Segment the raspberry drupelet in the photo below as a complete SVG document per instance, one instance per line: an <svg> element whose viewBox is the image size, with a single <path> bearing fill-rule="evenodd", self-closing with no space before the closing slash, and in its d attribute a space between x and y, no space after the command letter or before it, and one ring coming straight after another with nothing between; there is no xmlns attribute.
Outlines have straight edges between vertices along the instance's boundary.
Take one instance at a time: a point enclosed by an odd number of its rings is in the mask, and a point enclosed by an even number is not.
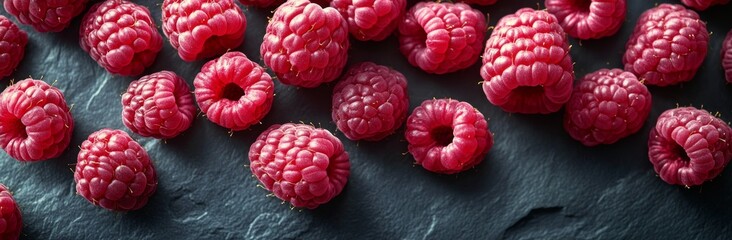
<svg viewBox="0 0 732 240"><path fill-rule="evenodd" d="M425 169L436 173L449 174L457 173L473 167L482 161L493 144L493 135L488 129L488 123L483 115L469 103L448 99L425 100L419 107L415 108L407 120L405 135L409 151L418 164L422 165Z"/></svg>
<svg viewBox="0 0 732 240"><path fill-rule="evenodd" d="M348 22L350 35L361 41L381 41L388 37L396 28L406 12L406 0L333 0L329 5L339 11Z"/></svg>
<svg viewBox="0 0 732 240"><path fill-rule="evenodd" d="M63 30L68 27L73 18L79 15L86 7L88 0L5 0L3 5L8 13L16 17L20 23L32 26L37 32L58 32Z"/></svg>
<svg viewBox="0 0 732 240"><path fill-rule="evenodd" d="M309 125L288 123L281 125L273 125L261 134L251 146L249 151L250 169L255 176L263 185L265 189L272 192L275 196L284 201L289 202L292 206L313 209L329 201L340 194L347 182L350 172L350 164L348 155L339 139L332 135L328 130L316 128Z"/></svg>
<svg viewBox="0 0 732 240"><path fill-rule="evenodd" d="M23 58L25 53L25 48L28 41L28 36L24 31L20 29L11 21L4 16L0 15L0 62L5 63L0 66L0 78L10 76Z"/></svg>
<svg viewBox="0 0 732 240"><path fill-rule="evenodd" d="M681 2L687 6L695 9L701 11L705 10L710 7L716 5L722 5L727 4L731 1L729 0L681 0Z"/></svg>
<svg viewBox="0 0 732 240"><path fill-rule="evenodd" d="M17 203L8 189L4 184L0 184L0 239L6 240L12 240L19 239L21 233L22 227L22 218L20 210Z"/></svg>
<svg viewBox="0 0 732 240"><path fill-rule="evenodd" d="M722 66L725 73L725 77L727 81L727 82L732 83L732 30L731 30L727 33L726 37L723 42L722 49Z"/></svg>
<svg viewBox="0 0 732 240"><path fill-rule="evenodd" d="M564 30L571 36L580 39L596 39L613 35L619 30L622 25L626 15L626 0L545 0L545 4L548 12L556 16Z"/></svg>

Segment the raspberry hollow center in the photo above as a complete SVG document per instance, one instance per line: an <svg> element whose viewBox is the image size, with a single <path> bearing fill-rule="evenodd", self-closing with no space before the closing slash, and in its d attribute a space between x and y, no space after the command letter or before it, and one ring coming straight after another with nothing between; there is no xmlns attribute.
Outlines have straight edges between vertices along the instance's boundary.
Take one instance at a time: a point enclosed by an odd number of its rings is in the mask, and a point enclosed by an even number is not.
<svg viewBox="0 0 732 240"><path fill-rule="evenodd" d="M221 92L221 97L230 100L234 101L238 101L241 97L245 95L244 91L241 87L234 83L227 83L223 88Z"/></svg>
<svg viewBox="0 0 732 240"><path fill-rule="evenodd" d="M683 161L688 163L690 160L684 148L677 144L674 144L672 151L674 155L678 157L679 160Z"/></svg>
<svg viewBox="0 0 732 240"><path fill-rule="evenodd" d="M590 8L592 1L590 0L573 0L573 4L571 5L575 6L576 10L580 12L590 12Z"/></svg>
<svg viewBox="0 0 732 240"><path fill-rule="evenodd" d="M26 139L28 136L26 131L26 127L22 122L20 118L16 118L14 119L8 120L7 124L8 124L13 139Z"/></svg>
<svg viewBox="0 0 732 240"><path fill-rule="evenodd" d="M430 134L433 140L440 146L446 146L452 143L454 137L452 128L448 126L440 126L435 128L430 131Z"/></svg>
<svg viewBox="0 0 732 240"><path fill-rule="evenodd" d="M529 99L541 99L544 95L544 90L543 86L521 86L519 87L518 87L512 91L514 95L522 96L523 97Z"/></svg>

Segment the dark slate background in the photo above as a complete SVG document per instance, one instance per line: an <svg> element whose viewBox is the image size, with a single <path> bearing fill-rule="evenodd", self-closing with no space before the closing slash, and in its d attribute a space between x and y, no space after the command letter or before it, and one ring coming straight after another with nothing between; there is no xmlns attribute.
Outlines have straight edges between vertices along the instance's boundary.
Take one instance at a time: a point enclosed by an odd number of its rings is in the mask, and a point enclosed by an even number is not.
<svg viewBox="0 0 732 240"><path fill-rule="evenodd" d="M72 169L81 141L100 128L122 128L120 95L134 78L109 75L78 46L79 17L64 32L39 34L27 26L20 26L30 34L25 58L13 76L2 80L2 85L30 76L52 82L65 93L75 119L74 137L68 151L59 158L37 163L20 163L0 152L0 181L11 188L22 210L24 225L22 239L204 239L350 239L453 239L457 238L506 239L576 239L659 238L732 239L732 170L728 169L713 181L690 189L668 185L658 178L647 158L647 134L661 111L680 105L692 105L720 113L725 122L732 120L732 87L725 83L720 63L721 41L732 26L732 4L702 12L701 16L712 33L707 59L692 82L676 86L650 89L654 97L651 115L640 132L612 145L589 148L571 139L561 126L562 113L546 115L521 115L505 113L487 101L480 86L479 64L454 74L430 75L410 66L398 50L398 41L394 36L380 43L353 42L348 65L368 60L396 68L408 77L412 109L427 99L449 97L469 102L487 116L496 142L484 162L473 169L457 175L436 175L415 165L403 139L403 130L381 142L351 142L338 133L351 157L351 177L342 194L316 210L294 210L258 187L248 168L247 151L257 135L271 124L302 121L335 131L330 115L330 96L334 83L314 89L299 89L277 83L274 107L261 125L233 134L199 116L192 127L181 136L167 142L133 135L151 155L159 175L159 189L142 210L126 213L111 212L92 205L75 193ZM572 54L577 77L601 68L620 67L625 44L640 13L664 1L628 0L628 18L618 35L600 40L573 42ZM248 20L245 44L237 49L253 59L259 59L259 48L270 9L243 8ZM173 70L191 83L205 61L182 62L166 40L163 50L146 74L162 70ZM491 15L492 26L500 17L523 7L539 8L539 0L518 1L503 0L497 5L479 8ZM160 1L135 1L148 7L160 27Z"/></svg>

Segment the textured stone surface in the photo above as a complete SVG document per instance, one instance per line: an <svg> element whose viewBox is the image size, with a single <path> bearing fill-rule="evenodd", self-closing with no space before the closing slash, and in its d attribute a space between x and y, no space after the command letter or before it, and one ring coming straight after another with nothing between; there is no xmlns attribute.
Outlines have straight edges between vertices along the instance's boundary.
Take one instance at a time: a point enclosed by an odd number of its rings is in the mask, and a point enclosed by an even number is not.
<svg viewBox="0 0 732 240"><path fill-rule="evenodd" d="M276 96L271 113L251 129L229 135L228 131L198 115L191 129L175 139L164 141L132 135L149 153L159 173L159 188L147 206L136 212L116 213L93 206L75 194L72 169L80 143L92 132L105 127L122 129L120 96L133 78L113 76L97 65L77 44L80 18L76 18L69 29L59 33L39 34L27 26L20 26L30 34L26 57L13 76L2 80L3 89L10 79L21 79L31 75L56 84L66 95L76 121L71 147L60 158L33 164L19 163L0 151L0 181L12 189L22 211L24 220L23 239L291 239L295 238L316 239L444 239L477 238L483 239L574 238L586 239L659 238L732 239L732 170L728 169L712 182L690 189L667 185L656 176L648 159L646 143L650 129L660 113L677 105L692 105L720 113L723 120L732 121L732 86L725 84L719 57L711 53L692 82L665 88L650 87L654 100L651 115L641 131L612 145L588 148L573 140L562 130L562 112L544 116L508 114L489 104L480 88L479 63L464 71L440 76L427 74L409 65L399 52L395 36L379 43L354 42L348 65L366 60L396 68L407 76L412 109L425 99L450 97L469 102L488 117L496 143L484 162L475 168L457 175L436 175L414 165L403 138L403 129L381 142L352 142L337 132L351 156L351 177L342 194L316 210L292 210L260 188L247 167L247 150L258 134L271 124L303 121L335 131L330 118L330 96L334 82L315 89L299 89L276 83ZM619 34L601 40L573 42L572 54L578 76L603 68L621 67L621 59L628 36L641 12L661 2L678 2L673 0L641 1L629 1L628 17ZM244 8L249 23L245 44L237 49L260 63L259 49L267 17L272 9ZM156 62L145 74L163 70L174 70L190 84L205 61L183 62L167 42ZM709 52L718 54L725 33L732 27L732 5L711 8L701 14L712 34ZM536 7L539 0L504 1L480 10L491 13L491 26L504 15L523 7ZM150 8L154 19L161 21L159 1L135 1Z"/></svg>

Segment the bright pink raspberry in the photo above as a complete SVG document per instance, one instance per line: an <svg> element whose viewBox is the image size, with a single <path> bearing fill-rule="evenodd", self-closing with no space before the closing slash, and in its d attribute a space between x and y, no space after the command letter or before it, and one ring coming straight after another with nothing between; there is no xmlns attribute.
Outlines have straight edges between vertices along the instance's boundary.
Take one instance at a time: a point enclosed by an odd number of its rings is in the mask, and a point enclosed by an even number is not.
<svg viewBox="0 0 732 240"><path fill-rule="evenodd" d="M711 6L716 5L721 5L726 4L730 2L730 0L681 0L683 4L687 6L695 9L701 11L705 10Z"/></svg>
<svg viewBox="0 0 732 240"><path fill-rule="evenodd" d="M153 63L162 47L162 37L158 32L147 8L125 0L109 0L96 4L87 12L82 21L80 31L80 44L83 50L89 53L91 57L110 73L126 76L132 76L140 74Z"/></svg>
<svg viewBox="0 0 732 240"><path fill-rule="evenodd" d="M58 32L68 27L72 19L81 13L86 7L88 0L4 0L4 7L8 13L15 16L21 23L32 26L37 32Z"/></svg>
<svg viewBox="0 0 732 240"><path fill-rule="evenodd" d="M723 43L722 52L722 66L725 72L725 77L727 81L728 82L732 83L732 30L730 30L726 36L726 37Z"/></svg>
<svg viewBox="0 0 732 240"><path fill-rule="evenodd" d="M498 23L487 42L483 58L483 64L480 74L484 80L483 85L484 92L490 102L508 112L525 113L540 113L545 114L558 111L570 99L574 77L574 71L567 37L554 16L547 12L525 8L502 18Z"/></svg>
<svg viewBox="0 0 732 240"><path fill-rule="evenodd" d="M670 184L689 186L700 185L705 181L710 180L717 176L729 162L732 157L732 129L725 122L706 111L690 107L683 107L668 110L660 115L655 126L651 131L648 143L650 160L661 179Z"/></svg>
<svg viewBox="0 0 732 240"><path fill-rule="evenodd" d="M429 73L442 74L453 72L466 68L474 64L479 58L486 31L486 15L466 4L461 3L435 2L419 2L409 10L399 26L399 36L400 50L408 59L409 63Z"/></svg>
<svg viewBox="0 0 732 240"><path fill-rule="evenodd" d="M261 8L265 8L281 4L285 1L283 0L239 0L243 5L252 6Z"/></svg>
<svg viewBox="0 0 732 240"><path fill-rule="evenodd" d="M348 29L347 22L336 9L329 7L324 8L307 0L290 0L276 9L274 14L268 25L260 51L265 63L278 77L282 83L306 88L314 88L321 84L335 80L341 73L346 63L348 50L350 46L348 35Z"/></svg>
<svg viewBox="0 0 732 240"><path fill-rule="evenodd" d="M396 28L406 12L406 0L333 0L329 5L339 11L348 22L351 36L361 41L381 41L388 37Z"/></svg>
<svg viewBox="0 0 732 240"><path fill-rule="evenodd" d="M164 34L168 37L172 46L176 49L182 60L191 61L213 57L224 53L230 49L240 46L244 40L247 21L242 11L233 0L165 0L162 5L163 27Z"/></svg>
<svg viewBox="0 0 732 240"><path fill-rule="evenodd" d="M73 119L62 92L58 89L42 81L29 78L18 82L6 88L0 95L0 145L12 158L25 162L40 161L58 157L65 151L70 142L74 125Z"/></svg>
<svg viewBox="0 0 732 240"><path fill-rule="evenodd" d="M419 107L415 108L407 120L405 135L408 144L408 149L418 164L422 165L427 170L438 173L449 174L457 173L473 167L482 161L493 144L493 137L488 128L488 123L483 115L469 103L448 99L425 100Z"/></svg>
<svg viewBox="0 0 732 240"><path fill-rule="evenodd" d="M619 69L601 69L585 76L574 89L571 97L566 106L564 118L564 127L571 137L581 142L587 146L594 146L600 144L611 144L640 130L644 124L650 112L652 97L646 86L639 82L634 74Z"/></svg>
<svg viewBox="0 0 732 240"><path fill-rule="evenodd" d="M340 140L331 134L328 130L316 128L309 125L288 123L283 125L273 125L263 132L251 146L249 151L250 167L252 172L265 188L279 198L290 203L292 206L313 209L329 201L340 194L347 182L350 172L350 166L349 157Z"/></svg>
<svg viewBox="0 0 732 240"><path fill-rule="evenodd" d="M580 39L596 39L613 35L619 30L622 25L626 15L626 0L545 0L545 4L548 12L556 16L564 30L571 36Z"/></svg>
<svg viewBox="0 0 732 240"><path fill-rule="evenodd" d="M22 227L22 219L20 210L15 200L10 192L6 186L0 183L0 239L7 239L9 240L18 239L20 235Z"/></svg>
<svg viewBox="0 0 732 240"><path fill-rule="evenodd" d="M403 123L406 118L409 105L406 78L399 72L388 67L382 66L369 62L365 62L353 66L344 76L342 80L335 86L332 102L332 118L339 130L343 132L348 139L355 140L379 141L395 132Z"/></svg>
<svg viewBox="0 0 732 240"><path fill-rule="evenodd" d="M138 80L131 82L127 90L122 96L122 115L123 123L133 132L145 137L151 137L163 139L169 139L175 137L190 127L195 116L196 109L193 103L193 97L187 83L180 77L173 72L167 71L162 71L142 77Z"/></svg>
<svg viewBox="0 0 732 240"><path fill-rule="evenodd" d="M677 4L661 4L646 11L641 15L627 44L623 60L625 70L633 73L642 81L649 85L666 86L691 80L704 60L707 53L709 35L705 23L699 19L699 15L695 12Z"/></svg>
<svg viewBox="0 0 732 240"><path fill-rule="evenodd" d="M491 5L495 4L498 0L463 0L458 2L462 2L468 4L486 5Z"/></svg>
<svg viewBox="0 0 732 240"><path fill-rule="evenodd" d="M218 58L210 61L203 66L201 71L194 80L195 96L201 110L211 121L223 127L236 131L243 130L260 121L269 111L273 102L274 90L274 83L265 69L249 59L241 52L229 52Z"/></svg>
<svg viewBox="0 0 732 240"><path fill-rule="evenodd" d="M24 56L25 47L28 41L28 36L24 31L20 29L12 22L4 16L0 15L0 60L3 64L0 65L0 78L10 76L23 58Z"/></svg>
<svg viewBox="0 0 732 240"><path fill-rule="evenodd" d="M154 193L157 187L157 178L155 169L146 151L123 130L102 129L93 133L81 144L74 173L77 193L93 204L110 210L121 211L127 211L140 209L147 204L148 200Z"/></svg>

